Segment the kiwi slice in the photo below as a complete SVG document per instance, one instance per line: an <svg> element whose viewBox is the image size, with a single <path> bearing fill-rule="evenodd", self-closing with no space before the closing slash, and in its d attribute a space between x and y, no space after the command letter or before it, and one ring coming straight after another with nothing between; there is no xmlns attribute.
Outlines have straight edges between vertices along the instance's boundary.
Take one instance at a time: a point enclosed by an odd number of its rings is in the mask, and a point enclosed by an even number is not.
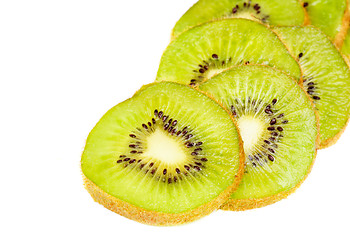
<svg viewBox="0 0 350 240"><path fill-rule="evenodd" d="M94 199L112 211L134 220L148 224L157 225L170 225L186 223L208 214L216 209L228 199L231 192L237 187L243 173L244 161L242 143L236 127L229 114L216 102L193 88L180 84L168 82L147 84L131 98L119 104L107 112L89 134L82 157L81 165L86 187Z"/></svg>
<svg viewBox="0 0 350 240"><path fill-rule="evenodd" d="M195 86L200 84L223 70L236 65L253 63L256 64L265 64L282 70L297 79L301 77L300 69L298 64L288 51L284 44L279 40L278 36L265 26L257 22L245 19L226 19L218 21L204 24L186 31L169 44L162 57L157 76L157 81L172 81Z"/></svg>
<svg viewBox="0 0 350 240"><path fill-rule="evenodd" d="M289 0L285 1L275 0L200 0L190 8L180 19L175 26L172 34L175 39L178 35L192 27L211 21L227 18L246 18L258 21L267 24L280 26L303 25L305 18L304 10L298 0Z"/></svg>
<svg viewBox="0 0 350 240"><path fill-rule="evenodd" d="M317 29L311 26L305 27L279 27L275 29L287 46L293 56L297 58L303 72L303 76L301 84L307 92L314 103L319 113L320 121L320 148L324 148L333 144L338 139L345 128L350 115L350 71L344 59L324 33Z"/></svg>
<svg viewBox="0 0 350 240"><path fill-rule="evenodd" d="M232 194L230 199L221 207L225 210L245 210L264 206L275 202L287 196L299 186L310 170L316 154L316 144L318 135L317 118L311 102L301 87L288 76L281 72L266 66L259 66L250 65L246 66L237 66L221 73L199 86L200 89L219 101L223 106L231 111L232 116L236 119L244 144L244 150L246 155L245 166L245 173L238 189Z"/></svg>
<svg viewBox="0 0 350 240"><path fill-rule="evenodd" d="M337 46L341 46L345 36L348 26L347 22L349 21L349 13L347 9L347 0L306 0L302 3L308 14L309 21L312 25L318 28L331 38L331 40L334 41Z"/></svg>

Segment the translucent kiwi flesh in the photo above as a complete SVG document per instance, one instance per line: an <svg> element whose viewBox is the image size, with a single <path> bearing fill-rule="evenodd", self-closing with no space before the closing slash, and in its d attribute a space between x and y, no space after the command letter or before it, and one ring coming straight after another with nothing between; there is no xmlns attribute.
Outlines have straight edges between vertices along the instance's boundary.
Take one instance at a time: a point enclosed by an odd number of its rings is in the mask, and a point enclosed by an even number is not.
<svg viewBox="0 0 350 240"><path fill-rule="evenodd" d="M176 24L173 30L173 37L177 37L181 33L195 26L208 22L226 18L246 18L264 23L265 24L281 26L303 25L305 18L304 11L300 3L296 0L281 1L279 0L200 0L190 8L181 18Z"/></svg>
<svg viewBox="0 0 350 240"><path fill-rule="evenodd" d="M320 148L324 148L335 143L345 128L349 118L350 112L350 71L344 59L331 42L321 31L311 26L305 27L279 27L274 29L289 49L291 53L298 61L302 70L303 75L301 84L314 103L319 114L320 122Z"/></svg>
<svg viewBox="0 0 350 240"><path fill-rule="evenodd" d="M230 194L237 186L243 172L243 148L236 128L229 114L217 103L205 95L187 86L169 82L149 84L144 87L130 99L117 105L106 113L90 133L82 157L81 165L87 189L94 199L109 209L134 220L153 225L173 225L192 221L213 211L226 201Z"/></svg>
<svg viewBox="0 0 350 240"><path fill-rule="evenodd" d="M348 27L349 26L345 23L349 21L349 14L347 6L348 2L347 0L304 0L302 3L307 13L309 20L310 24L321 30L323 32L333 41L334 41L336 46L340 47L342 45Z"/></svg>
<svg viewBox="0 0 350 240"><path fill-rule="evenodd" d="M245 173L239 188L232 194L230 200L222 208L228 210L243 210L265 206L288 196L303 180L309 172L316 154L316 145L318 134L316 114L309 99L300 86L289 77L281 72L265 66L248 65L234 67L215 76L211 79L199 86L200 89L219 101L224 107L230 110L232 115L237 121L244 144L244 149L246 156Z"/></svg>
<svg viewBox="0 0 350 240"><path fill-rule="evenodd" d="M193 86L198 86L214 75L232 66L243 64L262 64L277 68L282 70L297 80L301 77L300 69L298 64L288 51L284 44L279 40L278 36L265 26L257 22L245 19L226 19L218 21L204 24L186 31L169 44L162 57L157 76L157 81L172 81Z"/></svg>

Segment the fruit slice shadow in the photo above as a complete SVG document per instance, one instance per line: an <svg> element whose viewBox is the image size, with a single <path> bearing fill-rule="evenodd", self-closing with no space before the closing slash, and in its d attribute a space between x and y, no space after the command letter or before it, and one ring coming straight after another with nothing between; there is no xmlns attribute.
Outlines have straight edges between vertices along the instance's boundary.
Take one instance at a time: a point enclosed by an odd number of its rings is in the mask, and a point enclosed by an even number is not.
<svg viewBox="0 0 350 240"><path fill-rule="evenodd" d="M245 19L228 19L204 24L186 31L173 41L169 45L162 56L157 76L157 81L172 81L193 86L197 86L208 79L226 69L236 65L247 64L263 64L280 69L290 75L298 81L301 76L299 65L291 55L275 33L265 26L257 22Z"/></svg>
<svg viewBox="0 0 350 240"><path fill-rule="evenodd" d="M292 55L298 59L303 73L303 80L301 84L314 103L319 114L320 122L320 148L324 148L336 142L345 128L349 118L350 110L350 71L344 59L327 37L325 34L313 27L310 26L306 27L279 27L275 29L278 34L290 50Z"/></svg>
<svg viewBox="0 0 350 240"><path fill-rule="evenodd" d="M318 134L316 115L312 105L307 96L298 84L289 77L281 72L265 66L248 65L235 67L219 74L201 85L200 89L219 101L225 108L230 109L232 115L237 122L244 144L244 150L246 155L245 166L245 173L238 189L231 195L231 199L221 207L227 210L245 210L264 206L275 202L288 196L295 188L299 186L310 170L316 154L316 145Z"/></svg>
<svg viewBox="0 0 350 240"><path fill-rule="evenodd" d="M192 88L176 83L164 82L151 84L144 87L130 99L117 105L105 114L89 135L82 157L82 170L85 177L87 189L94 199L109 209L134 220L153 225L174 225L192 221L213 211L226 201L232 191L237 187L243 172L243 151L241 141L236 128L229 114L218 104L207 96Z"/></svg>
<svg viewBox="0 0 350 240"><path fill-rule="evenodd" d="M305 15L304 10L298 0L283 0L285 1L277 0L200 0L191 7L180 19L176 24L173 30L173 37L175 38L183 32L193 27L208 22L228 18L246 18L264 23L265 24L280 26L290 26L295 25L300 26L304 24Z"/></svg>

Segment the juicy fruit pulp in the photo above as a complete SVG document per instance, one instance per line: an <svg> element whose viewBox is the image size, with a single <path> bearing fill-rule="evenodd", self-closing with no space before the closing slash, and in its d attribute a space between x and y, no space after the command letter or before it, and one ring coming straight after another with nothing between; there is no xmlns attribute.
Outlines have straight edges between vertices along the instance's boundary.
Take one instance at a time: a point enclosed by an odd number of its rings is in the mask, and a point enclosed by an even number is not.
<svg viewBox="0 0 350 240"><path fill-rule="evenodd" d="M278 34L290 50L291 54L297 58L300 64L303 74L303 81L301 84L309 95L319 113L320 123L320 148L326 147L335 142L345 127L349 118L350 110L350 71L346 63L338 51L326 36L320 31L310 26L306 27L280 27L275 29Z"/></svg>
<svg viewBox="0 0 350 240"><path fill-rule="evenodd" d="M163 54L157 76L157 81L173 81L194 86L200 84L223 70L233 66L247 63L263 64L278 68L289 74L296 79L299 79L301 75L299 65L289 53L287 49L275 34L262 24L246 19L228 19L201 25L189 30L182 34L171 43Z"/></svg>
<svg viewBox="0 0 350 240"><path fill-rule="evenodd" d="M316 153L316 142L318 134L317 119L311 103L306 95L296 82L281 72L265 66L257 66L252 65L235 67L216 76L201 85L200 89L218 100L225 108L230 109L232 116L237 120L244 144L246 159L245 173L239 188L231 195L231 199L225 204L224 209L241 210L264 206L284 197L302 181L309 171Z"/></svg>
<svg viewBox="0 0 350 240"><path fill-rule="evenodd" d="M268 24L280 26L303 25L305 16L304 11L298 0L289 0L285 1L277 0L206 0L200 0L186 12L176 24L173 30L173 36L176 37L188 29L206 22L227 18L247 18Z"/></svg>
<svg viewBox="0 0 350 240"><path fill-rule="evenodd" d="M106 113L91 132L88 138L82 158L82 170L88 181L87 185L90 192L95 199L110 209L135 220L151 224L159 225L181 223L192 220L209 213L220 206L227 198L234 186L238 184L243 167L242 156L242 148L237 130L229 114L214 101L205 95L187 86L169 82L146 85L132 98L116 106ZM90 189L91 183L97 186Z"/></svg>
<svg viewBox="0 0 350 240"><path fill-rule="evenodd" d="M341 32L343 21L344 14L346 10L347 4L347 0L304 0L303 4L306 10L311 24L321 30L333 40L335 40L336 36Z"/></svg>

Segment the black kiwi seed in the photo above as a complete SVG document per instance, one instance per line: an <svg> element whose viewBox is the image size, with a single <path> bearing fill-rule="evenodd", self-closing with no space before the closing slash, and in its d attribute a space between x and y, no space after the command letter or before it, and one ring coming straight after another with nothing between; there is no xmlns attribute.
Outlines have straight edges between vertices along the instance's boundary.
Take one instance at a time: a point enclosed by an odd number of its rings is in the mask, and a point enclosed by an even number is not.
<svg viewBox="0 0 350 240"><path fill-rule="evenodd" d="M163 175L166 175L167 171L167 169L164 169L163 171Z"/></svg>
<svg viewBox="0 0 350 240"><path fill-rule="evenodd" d="M158 114L158 117L161 118L162 118L163 114L163 112L161 110Z"/></svg>
<svg viewBox="0 0 350 240"><path fill-rule="evenodd" d="M122 161L123 160L118 160L117 163L121 163Z"/></svg>
<svg viewBox="0 0 350 240"><path fill-rule="evenodd" d="M174 176L174 182L177 182L177 178L178 177Z"/></svg>
<svg viewBox="0 0 350 240"><path fill-rule="evenodd" d="M286 124L290 121L287 120L282 121L283 124Z"/></svg>
<svg viewBox="0 0 350 240"><path fill-rule="evenodd" d="M275 129L275 127L268 127L267 130L272 131L276 130Z"/></svg>
<svg viewBox="0 0 350 240"><path fill-rule="evenodd" d="M281 132L283 131L283 128L279 126L278 128L277 126L277 130Z"/></svg>
<svg viewBox="0 0 350 240"><path fill-rule="evenodd" d="M298 57L301 58L303 55L303 53L299 53Z"/></svg>
<svg viewBox="0 0 350 240"><path fill-rule="evenodd" d="M272 155L268 155L268 159L271 161L274 161L275 160L273 156Z"/></svg>
<svg viewBox="0 0 350 240"><path fill-rule="evenodd" d="M200 171L202 169L198 166L194 166L193 168L198 171Z"/></svg>
<svg viewBox="0 0 350 240"><path fill-rule="evenodd" d="M123 158L127 157L125 156L127 155L121 155L118 157Z"/></svg>
<svg viewBox="0 0 350 240"><path fill-rule="evenodd" d="M132 134L130 134L128 135L132 138L136 138L136 135Z"/></svg>
<svg viewBox="0 0 350 240"><path fill-rule="evenodd" d="M277 99L273 99L272 102L273 106L274 105L277 103Z"/></svg>
<svg viewBox="0 0 350 240"><path fill-rule="evenodd" d="M177 124L177 120L174 120L175 121L171 124L175 127Z"/></svg>
<svg viewBox="0 0 350 240"><path fill-rule="evenodd" d="M269 144L271 143L267 140L265 140L263 141L267 144Z"/></svg>
<svg viewBox="0 0 350 240"><path fill-rule="evenodd" d="M208 161L207 158L201 158L201 161L205 162Z"/></svg>
<svg viewBox="0 0 350 240"><path fill-rule="evenodd" d="M196 146L200 146L204 143L201 142L198 142L197 141Z"/></svg>
<svg viewBox="0 0 350 240"><path fill-rule="evenodd" d="M181 172L179 168L174 169L176 170L176 173L180 174L180 172Z"/></svg>
<svg viewBox="0 0 350 240"><path fill-rule="evenodd" d="M303 5L303 7L307 7L308 6L308 2L304 2Z"/></svg>
<svg viewBox="0 0 350 240"><path fill-rule="evenodd" d="M316 96L311 97L315 100L320 100L320 97Z"/></svg>
<svg viewBox="0 0 350 240"><path fill-rule="evenodd" d="M184 165L184 167L188 172L190 169L190 167L186 165Z"/></svg>
<svg viewBox="0 0 350 240"><path fill-rule="evenodd" d="M158 117L158 110L156 108L154 112L155 117Z"/></svg>
<svg viewBox="0 0 350 240"><path fill-rule="evenodd" d="M270 125L273 125L277 123L277 122L276 118L273 118L272 120L271 118Z"/></svg>
<svg viewBox="0 0 350 240"><path fill-rule="evenodd" d="M233 15L234 14L239 10L237 8L233 8L232 11Z"/></svg>
<svg viewBox="0 0 350 240"><path fill-rule="evenodd" d="M272 132L271 135L276 137L277 135L278 137L278 133L276 132Z"/></svg>
<svg viewBox="0 0 350 240"><path fill-rule="evenodd" d="M148 128L146 124L142 124L142 127L147 130Z"/></svg>
<svg viewBox="0 0 350 240"><path fill-rule="evenodd" d="M218 59L218 55L216 54L212 54L212 58L217 59Z"/></svg>

